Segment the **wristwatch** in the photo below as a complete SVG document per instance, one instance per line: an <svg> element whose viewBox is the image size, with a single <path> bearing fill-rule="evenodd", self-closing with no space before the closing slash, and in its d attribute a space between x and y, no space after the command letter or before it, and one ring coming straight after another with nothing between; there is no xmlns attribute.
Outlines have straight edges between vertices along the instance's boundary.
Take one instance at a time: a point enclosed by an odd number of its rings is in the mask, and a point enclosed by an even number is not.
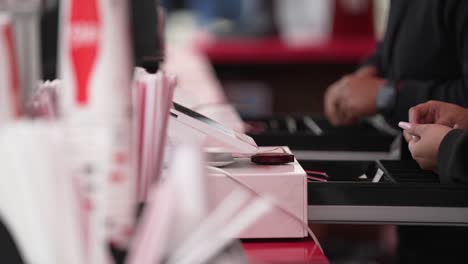
<svg viewBox="0 0 468 264"><path fill-rule="evenodd" d="M379 89L376 100L377 109L379 113L386 114L390 113L394 110L396 103L397 96L397 92L396 87L394 82L387 82Z"/></svg>

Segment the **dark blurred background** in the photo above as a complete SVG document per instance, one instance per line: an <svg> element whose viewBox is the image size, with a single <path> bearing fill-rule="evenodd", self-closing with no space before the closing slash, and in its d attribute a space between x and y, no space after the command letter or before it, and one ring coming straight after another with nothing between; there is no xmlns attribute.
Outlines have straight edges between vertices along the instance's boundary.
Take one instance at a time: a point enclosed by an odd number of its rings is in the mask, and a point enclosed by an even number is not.
<svg viewBox="0 0 468 264"><path fill-rule="evenodd" d="M168 12L168 45L175 45L172 36L176 34L175 43L186 42L206 56L214 67L216 74L229 98L243 115L254 116L288 112L322 112L323 106L322 100L325 88L345 74L353 71L360 62L373 51L376 41L382 34L384 30L388 0L308 0L288 1L276 0L165 0L161 1ZM189 38L180 38L185 34Z"/></svg>

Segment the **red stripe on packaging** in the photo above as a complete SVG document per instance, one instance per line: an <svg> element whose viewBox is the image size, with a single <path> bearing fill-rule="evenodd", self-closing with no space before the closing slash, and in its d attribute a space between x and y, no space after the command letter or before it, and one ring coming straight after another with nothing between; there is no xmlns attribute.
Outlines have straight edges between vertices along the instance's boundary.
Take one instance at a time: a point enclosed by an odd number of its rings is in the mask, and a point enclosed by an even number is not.
<svg viewBox="0 0 468 264"><path fill-rule="evenodd" d="M13 36L13 29L11 24L7 24L4 28L4 32L1 33L4 34L6 41L6 46L9 56L8 56L10 68L9 74L10 74L10 85L11 102L14 109L15 117L19 117L21 113L20 111L19 96L20 87L16 55L15 44Z"/></svg>
<svg viewBox="0 0 468 264"><path fill-rule="evenodd" d="M77 84L76 101L77 104L82 106L87 104L89 99L89 89L91 76L97 59L97 55L99 51L101 23L100 15L97 0L73 0L71 3L71 17L69 41L73 69Z"/></svg>

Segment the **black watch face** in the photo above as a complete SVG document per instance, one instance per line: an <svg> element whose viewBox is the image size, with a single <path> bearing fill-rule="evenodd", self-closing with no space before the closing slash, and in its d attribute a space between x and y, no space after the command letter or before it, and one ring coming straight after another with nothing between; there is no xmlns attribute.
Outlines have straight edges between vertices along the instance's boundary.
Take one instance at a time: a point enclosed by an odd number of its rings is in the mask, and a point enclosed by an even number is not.
<svg viewBox="0 0 468 264"><path fill-rule="evenodd" d="M396 102L396 92L393 86L388 84L384 86L380 89L380 90L377 97L377 107L379 112L387 113L393 110L394 107Z"/></svg>

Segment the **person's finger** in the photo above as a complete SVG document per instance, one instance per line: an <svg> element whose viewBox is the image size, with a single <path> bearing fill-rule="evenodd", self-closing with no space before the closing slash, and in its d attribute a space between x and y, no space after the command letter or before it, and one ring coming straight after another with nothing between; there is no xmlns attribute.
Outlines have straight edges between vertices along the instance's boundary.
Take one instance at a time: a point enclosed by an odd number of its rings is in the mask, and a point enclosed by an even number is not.
<svg viewBox="0 0 468 264"><path fill-rule="evenodd" d="M345 96L342 96L340 102L338 109L339 117L339 121L341 126L349 126L354 124L357 123L358 119L353 113L352 109L347 104L347 100Z"/></svg>
<svg viewBox="0 0 468 264"><path fill-rule="evenodd" d="M336 126L341 125L343 117L342 114L342 97L341 87L343 83L343 80L340 80L329 88L329 90L326 95L325 100L325 112L327 117L332 124Z"/></svg>
<svg viewBox="0 0 468 264"><path fill-rule="evenodd" d="M346 77L348 78L344 79L342 85L343 85L342 92L343 90L340 108L345 125L351 125L357 122L361 116L360 114L359 116L359 109L357 109L356 105L355 98L352 97L355 95L350 95L351 88L348 86L350 77Z"/></svg>
<svg viewBox="0 0 468 264"><path fill-rule="evenodd" d="M357 119L351 117L345 116L341 118L340 123L341 126L350 126L357 123Z"/></svg>
<svg viewBox="0 0 468 264"><path fill-rule="evenodd" d="M420 158L419 155L418 149L419 147L419 141L412 139L411 139L408 144L408 148L413 158L413 159L418 160Z"/></svg>
<svg viewBox="0 0 468 264"><path fill-rule="evenodd" d="M345 120L347 118L347 114L346 112L347 110L345 106L345 101L342 97L337 105L337 113L341 121Z"/></svg>
<svg viewBox="0 0 468 264"><path fill-rule="evenodd" d="M409 123L419 123L420 118L421 114L421 112L419 106L415 106L415 107L410 108L409 113Z"/></svg>
<svg viewBox="0 0 468 264"><path fill-rule="evenodd" d="M428 153L425 152L425 145L427 145L427 142L423 142L420 138L416 138L413 136L409 142L408 147L414 160L420 165L420 167L426 170L430 170L434 169L434 161L427 157Z"/></svg>
<svg viewBox="0 0 468 264"><path fill-rule="evenodd" d="M338 108L338 102L334 102L328 106L328 111L327 109L326 115L330 122L334 125L339 125L340 120L340 116Z"/></svg>
<svg viewBox="0 0 468 264"><path fill-rule="evenodd" d="M428 101L428 102L421 104L411 108L409 112L409 122L411 123L426 124L430 124L439 123L439 121L437 117L437 113L439 109L443 103L436 101Z"/></svg>
<svg viewBox="0 0 468 264"><path fill-rule="evenodd" d="M421 137L423 136L424 132L427 128L427 125L417 124L412 124L405 122L400 122L399 125L402 128L407 132L412 135L414 136Z"/></svg>
<svg viewBox="0 0 468 264"><path fill-rule="evenodd" d="M374 66L364 66L357 70L355 73L356 76L365 77L373 76L377 76L378 72L377 68Z"/></svg>
<svg viewBox="0 0 468 264"><path fill-rule="evenodd" d="M345 107L343 108L347 110L343 110L342 115L342 125L345 126L349 126L354 124L357 123L358 119L352 112L351 109Z"/></svg>
<svg viewBox="0 0 468 264"><path fill-rule="evenodd" d="M398 126L404 130L406 130L410 129L412 124L407 122L400 122L399 121Z"/></svg>
<svg viewBox="0 0 468 264"><path fill-rule="evenodd" d="M409 132L403 131L403 136L407 143L409 143L411 140L413 136L408 133Z"/></svg>
<svg viewBox="0 0 468 264"><path fill-rule="evenodd" d="M338 122L337 110L339 97L335 90L338 89L334 86L331 86L327 92L325 96L325 114L332 124L334 124Z"/></svg>
<svg viewBox="0 0 468 264"><path fill-rule="evenodd" d="M409 122L417 124L426 123L426 120L425 120L428 116L430 111L430 107L431 107L429 103L423 103L425 104L420 104L409 109Z"/></svg>

